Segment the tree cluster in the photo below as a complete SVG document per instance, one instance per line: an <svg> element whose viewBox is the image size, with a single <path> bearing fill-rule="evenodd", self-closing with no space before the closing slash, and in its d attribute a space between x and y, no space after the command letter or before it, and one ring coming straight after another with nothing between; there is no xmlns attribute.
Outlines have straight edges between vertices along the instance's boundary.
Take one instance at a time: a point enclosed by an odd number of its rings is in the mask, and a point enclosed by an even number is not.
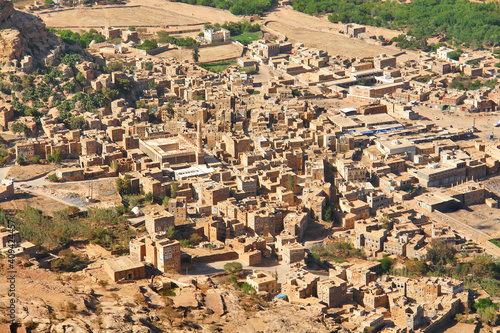
<svg viewBox="0 0 500 333"><path fill-rule="evenodd" d="M48 28L53 34L58 34L63 41L69 44L76 44L83 48L87 48L92 41L94 40L98 43L104 42L106 40L104 36L98 33L95 29L91 29L87 32L81 34L72 31L68 29L62 30L57 30L53 28Z"/></svg>
<svg viewBox="0 0 500 333"><path fill-rule="evenodd" d="M298 0L292 4L295 9L310 14L331 13L328 18L332 22L355 23L387 28L397 30L406 30L407 34L415 37L417 41L422 40L435 35L442 34L451 39L457 44L473 47L498 45L500 41L500 6L497 2L479 3L462 0L416 0L409 4L390 1L384 2L377 0L373 1L351 0Z"/></svg>

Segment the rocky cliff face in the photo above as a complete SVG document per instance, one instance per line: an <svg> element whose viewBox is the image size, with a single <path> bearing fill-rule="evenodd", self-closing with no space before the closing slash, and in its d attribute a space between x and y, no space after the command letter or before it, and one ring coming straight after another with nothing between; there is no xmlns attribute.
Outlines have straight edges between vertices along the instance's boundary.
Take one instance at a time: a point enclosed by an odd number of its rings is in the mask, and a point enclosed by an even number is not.
<svg viewBox="0 0 500 333"><path fill-rule="evenodd" d="M18 62L26 56L32 56L35 62L40 61L49 54L58 45L58 41L57 37L48 31L41 19L33 15L15 10L11 1L0 1L0 67L9 66L18 66Z"/></svg>
<svg viewBox="0 0 500 333"><path fill-rule="evenodd" d="M13 3L10 1L1 1L0 4L0 22L2 22L9 18L12 13L14 10Z"/></svg>

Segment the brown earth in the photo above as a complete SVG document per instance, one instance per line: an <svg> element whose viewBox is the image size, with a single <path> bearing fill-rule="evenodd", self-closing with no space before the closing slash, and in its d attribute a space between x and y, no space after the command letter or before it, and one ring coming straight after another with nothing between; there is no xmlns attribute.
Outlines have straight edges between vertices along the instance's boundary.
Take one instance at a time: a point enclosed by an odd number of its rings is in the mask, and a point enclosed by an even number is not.
<svg viewBox="0 0 500 333"><path fill-rule="evenodd" d="M48 195L52 195L60 199L74 201L74 206L86 200L84 199L91 194L93 198L97 200L95 206L103 208L108 208L117 206L121 204L121 197L116 189L116 184L114 179L98 179L91 182L87 181L54 183L54 184L39 186L36 190ZM91 191L91 186L92 188L92 194Z"/></svg>
<svg viewBox="0 0 500 333"><path fill-rule="evenodd" d="M7 179L13 178L17 181L21 181L34 178L39 177L57 169L60 165L52 164L41 164L39 165L26 165L22 166L16 165L12 167L7 175Z"/></svg>
<svg viewBox="0 0 500 333"><path fill-rule="evenodd" d="M106 7L80 8L49 13L40 11L39 15L48 26L56 27L89 28L100 28L106 26L114 26L125 27L131 25L147 27L154 29L170 26L209 22L216 23L223 23L229 21L238 21L242 18L234 15L228 11L209 7L159 0L131 0L126 6L140 5L140 8L114 7ZM316 17L295 11L290 7L279 7L266 14L259 23L263 24L267 22L268 27L286 35L291 42L302 42L307 46L327 50L330 54L354 57L360 57L373 56L381 53L394 54L402 51L394 46L385 47L367 43L359 39L349 38L338 33L340 25L329 22L326 15ZM388 39L396 36L401 32L375 27L367 27L370 33L377 36L381 35ZM416 55L411 52L406 56L397 59L403 62L407 57L411 58ZM187 60L187 55L182 54L177 56Z"/></svg>
<svg viewBox="0 0 500 333"><path fill-rule="evenodd" d="M234 44L228 44L226 45L220 45L218 46L201 48L199 52L200 52L200 62L210 62L233 58L241 57L242 49ZM162 58L174 58L180 60L187 60L192 61L192 49L174 49L162 53L156 56Z"/></svg>
<svg viewBox="0 0 500 333"><path fill-rule="evenodd" d="M74 27L75 28L95 28L109 26L117 26L121 27L134 26L141 26L145 25L152 26L184 25L189 24L203 23L204 21L196 18L163 10L143 6L139 7L123 7L109 7L81 8L69 9L51 12L43 12L38 15L46 22L47 26L58 28Z"/></svg>
<svg viewBox="0 0 500 333"><path fill-rule="evenodd" d="M0 209L7 210L22 210L25 206L29 206L38 209L43 210L44 213L50 215L55 211L58 211L67 208L68 206L60 202L51 199L41 195L39 195L30 191L30 193L22 193L16 194L15 198L0 202ZM47 209L48 206L51 209Z"/></svg>

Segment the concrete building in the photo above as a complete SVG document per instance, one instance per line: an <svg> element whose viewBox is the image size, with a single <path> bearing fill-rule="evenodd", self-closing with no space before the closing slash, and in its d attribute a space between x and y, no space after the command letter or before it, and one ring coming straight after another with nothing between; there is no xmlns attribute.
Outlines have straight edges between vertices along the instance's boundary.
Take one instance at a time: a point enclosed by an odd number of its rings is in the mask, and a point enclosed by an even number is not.
<svg viewBox="0 0 500 333"><path fill-rule="evenodd" d="M203 29L204 38L207 43L209 44L220 43L225 42L230 40L230 31L223 28L214 28L210 29Z"/></svg>

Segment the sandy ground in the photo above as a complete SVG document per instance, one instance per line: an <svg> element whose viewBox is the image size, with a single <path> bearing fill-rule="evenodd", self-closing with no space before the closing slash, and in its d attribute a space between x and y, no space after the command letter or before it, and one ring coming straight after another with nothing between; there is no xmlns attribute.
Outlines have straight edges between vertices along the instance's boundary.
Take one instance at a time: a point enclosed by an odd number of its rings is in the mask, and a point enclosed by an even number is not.
<svg viewBox="0 0 500 333"><path fill-rule="evenodd" d="M128 6L140 5L141 7L128 8L124 7L120 8L101 7L85 8L79 8L75 9L49 13L38 13L39 17L43 19L47 26L56 27L87 27L120 26L120 27L132 25L139 26L169 26L186 25L209 22L217 23L223 23L227 21L238 21L242 18L233 15L228 11L214 8L166 1L167 0L133 0L128 2Z"/></svg>
<svg viewBox="0 0 500 333"><path fill-rule="evenodd" d="M88 286L94 289L99 298L99 302L116 302L112 294L117 294L119 298L126 298L132 300L137 292L137 284L114 284L106 289L104 289L94 282L86 275L80 272L76 273L64 273L63 276L51 271L41 269L23 268L18 267L16 279L16 292L20 300L27 301L41 299L45 303L60 313L61 305L66 301L78 302L79 310L84 310L83 306L78 301L80 292ZM0 295L6 295L9 286L3 278L0 284ZM107 278L104 272L102 272L102 277ZM57 280L59 276L62 280Z"/></svg>
<svg viewBox="0 0 500 333"><path fill-rule="evenodd" d="M447 215L451 216L464 223L468 225L489 235L494 238L500 238L500 215L497 208L490 208L484 204L476 205L470 206L466 209L462 209L458 211L451 213L447 213Z"/></svg>
<svg viewBox="0 0 500 333"><path fill-rule="evenodd" d="M93 9L89 8L81 8L49 13L40 13L39 15L49 27L66 27L91 28L109 26L118 26L122 27L131 26L144 26L142 25L155 26L181 25L201 23L205 21L184 15L170 12L163 10L146 7L142 7L100 8Z"/></svg>
<svg viewBox="0 0 500 333"><path fill-rule="evenodd" d="M331 54L352 57L359 57L374 56L382 53L393 54L401 52L396 47L386 47L369 44L359 39L349 38L338 33L340 25L329 22L326 15L317 17L294 11L290 6L277 8L266 14L263 19L269 22L267 26L286 35L291 42L301 42L310 47L326 50ZM369 27L368 31L377 36L382 35L388 39L398 35L399 32L381 28Z"/></svg>
<svg viewBox="0 0 500 333"><path fill-rule="evenodd" d="M64 200L76 206L85 205L85 198L90 195L90 181L80 181L78 182L57 183L53 184L40 186L35 191L40 191L47 195L51 195ZM114 207L121 204L121 198L116 189L115 180L113 179L100 179L92 181L92 197L98 201L94 206L105 208Z"/></svg>
<svg viewBox="0 0 500 333"><path fill-rule="evenodd" d="M17 181L21 181L41 176L46 174L52 171L57 169L61 165L49 164L42 165L26 165L24 166L14 165L10 170L6 177L7 178L13 178Z"/></svg>
<svg viewBox="0 0 500 333"><path fill-rule="evenodd" d="M108 26L126 27L130 25L148 27L157 29L162 27L184 25L208 22L217 23L223 23L229 21L240 21L242 17L235 16L228 11L214 8L160 0L131 0L126 6L140 5L140 8L116 8L104 7L82 8L50 13L38 13L48 26L54 27L79 28L97 28ZM270 28L286 35L291 42L302 42L307 46L327 50L330 54L354 57L374 56L382 53L393 54L402 52L398 48L391 46L386 47L370 44L358 39L348 38L338 33L340 25L329 22L326 15L320 16L311 16L294 10L289 6L276 8L265 14L259 23L266 24ZM382 35L388 39L397 36L399 32L381 28L369 27L368 32L377 36ZM398 60L402 61L415 56L412 52ZM186 60L184 55L179 56Z"/></svg>
<svg viewBox="0 0 500 333"><path fill-rule="evenodd" d="M14 7L17 9L24 9L26 5L32 5L33 3L33 1L31 0L18 0L14 1Z"/></svg>
<svg viewBox="0 0 500 333"><path fill-rule="evenodd" d="M418 112L420 116L431 120L438 126L444 127L448 128L451 124L454 128L464 128L471 127L473 124L477 130L475 134L479 139L488 140L489 134L494 134L497 139L500 135L500 128L496 128L492 125L497 122L500 116L499 112L495 112L484 114L471 114L458 111L451 112L443 111L438 108L432 108L424 106L416 106L413 111Z"/></svg>
<svg viewBox="0 0 500 333"><path fill-rule="evenodd" d="M41 195L39 195L30 191L30 193L24 193L16 194L15 198L0 202L0 209L9 210L23 210L26 205L38 209L43 210L44 213L50 215L55 211L58 211L67 208L68 206L60 202L51 199Z"/></svg>
<svg viewBox="0 0 500 333"><path fill-rule="evenodd" d="M303 28L320 30L327 32L333 31L337 32L341 27L343 25L336 23L331 23L328 19L328 15L313 16L293 10L292 6L288 6L284 7L278 7L265 14L264 20L275 21L287 24L291 26L300 26ZM386 39L390 39L399 35L400 32L382 28L374 27L368 27L368 33L378 36L383 35Z"/></svg>
<svg viewBox="0 0 500 333"><path fill-rule="evenodd" d="M231 58L236 58L241 56L242 52L242 48L232 44L228 44L226 45L222 45L200 49L200 62L208 62ZM180 60L188 60L192 61L192 49L173 49L175 50L170 50L157 55L157 57L164 58L174 58Z"/></svg>

